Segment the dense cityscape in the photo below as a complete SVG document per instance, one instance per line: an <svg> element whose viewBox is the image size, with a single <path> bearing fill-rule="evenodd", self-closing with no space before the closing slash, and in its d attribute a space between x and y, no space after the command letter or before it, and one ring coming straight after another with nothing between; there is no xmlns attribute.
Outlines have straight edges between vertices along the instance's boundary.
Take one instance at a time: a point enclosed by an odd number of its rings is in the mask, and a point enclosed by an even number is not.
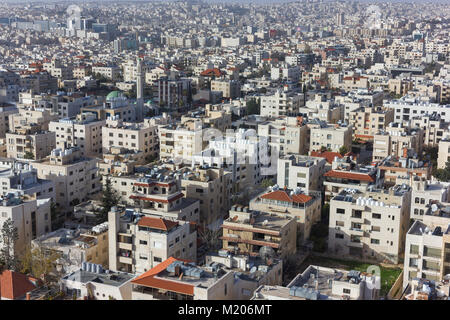
<svg viewBox="0 0 450 320"><path fill-rule="evenodd" d="M391 2L307 0L287 2L227 2L192 0L184 1L0 2L0 287L0 300L239 300L243 301L292 300L450 300L450 6L448 2Z"/></svg>

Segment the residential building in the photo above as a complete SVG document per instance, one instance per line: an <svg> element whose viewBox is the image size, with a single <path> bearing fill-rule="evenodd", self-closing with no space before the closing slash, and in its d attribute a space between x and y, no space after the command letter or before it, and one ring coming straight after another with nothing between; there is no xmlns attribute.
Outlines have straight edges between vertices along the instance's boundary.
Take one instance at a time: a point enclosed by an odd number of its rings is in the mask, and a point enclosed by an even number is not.
<svg viewBox="0 0 450 320"><path fill-rule="evenodd" d="M108 268L108 261L109 257L108 250L109 246L108 237L108 227L107 222L88 229L81 229L73 230L65 228L61 228L38 237L32 241L32 246L45 251L57 253L60 256L56 263L55 267L61 271L68 273L76 271L81 267L83 262L99 264L104 268Z"/></svg>
<svg viewBox="0 0 450 320"><path fill-rule="evenodd" d="M309 146L307 143L308 133L308 129L304 122L302 117L296 117L280 116L279 118L263 122L258 124L258 136L267 138L269 146L275 150L278 150L280 156L288 154L305 154Z"/></svg>
<svg viewBox="0 0 450 320"><path fill-rule="evenodd" d="M26 248L30 246L32 240L46 233L50 232L51 228L52 219L50 211L51 198L43 199L38 199L25 195L16 195L11 193L1 197L0 206L0 226L3 226L6 220L10 219L16 228L18 237L10 254L15 256L20 257L25 253ZM5 245L3 242L0 247L3 251Z"/></svg>
<svg viewBox="0 0 450 320"><path fill-rule="evenodd" d="M222 227L223 231L222 242L222 248L236 253L254 255L259 255L262 247L270 247L280 257L284 258L295 253L297 249L296 247L297 237L297 227L295 219L291 216L272 215L266 212L250 210L245 206L233 205L229 213L229 218L224 221Z"/></svg>
<svg viewBox="0 0 450 320"><path fill-rule="evenodd" d="M282 216L283 217L289 216L295 219L297 223L297 245L305 244L309 238L311 231L312 225L320 221L321 217L321 199L320 195L307 195L303 193L299 187L293 190L287 189L281 189L276 185L254 198L250 202L249 209L253 211L260 211Z"/></svg>
<svg viewBox="0 0 450 320"><path fill-rule="evenodd" d="M146 272L172 256L175 256L181 259L188 259L192 261L196 261L197 247L197 234L195 226L188 221L164 218L143 212L137 212L132 209L120 210L114 206L108 215L109 249L109 265L111 270L116 271L123 271L135 273L142 273Z"/></svg>
<svg viewBox="0 0 450 320"><path fill-rule="evenodd" d="M379 161L384 159L389 156L396 157L402 157L404 153L405 148L414 150L417 154L421 154L423 146L423 131L419 128L415 128L411 129L393 121L386 129L386 131L382 130L374 135L373 154L373 161Z"/></svg>
<svg viewBox="0 0 450 320"><path fill-rule="evenodd" d="M275 118L281 116L297 116L299 112L300 107L305 104L304 95L290 91L286 88L283 90L279 89L274 92L276 93L263 96L260 97L260 115Z"/></svg>
<svg viewBox="0 0 450 320"><path fill-rule="evenodd" d="M16 129L14 133L6 133L7 151L7 157L18 159L30 159L39 160L47 157L56 145L56 136L54 132L44 131L39 130L39 127L29 126Z"/></svg>
<svg viewBox="0 0 450 320"><path fill-rule="evenodd" d="M437 224L425 223L421 221L415 221L409 230L406 236L405 258L403 278L403 289L410 285L412 281L417 278L425 279L435 281L442 281L444 276L450 273L450 230L449 225L450 219L450 215L448 211L448 206L445 209L445 219L441 219Z"/></svg>
<svg viewBox="0 0 450 320"><path fill-rule="evenodd" d="M298 274L287 286L283 291L285 297L294 300L378 300L380 295L381 281L381 276L354 270L349 271L345 270L323 267L322 266L310 265L302 274Z"/></svg>
<svg viewBox="0 0 450 320"><path fill-rule="evenodd" d="M113 272L109 270L104 270L101 266L87 262L83 262L82 267L62 277L60 287L61 291L68 295L77 299L96 300L132 300L132 287L131 282L136 276L132 274L121 272Z"/></svg>
<svg viewBox="0 0 450 320"><path fill-rule="evenodd" d="M318 121L318 123L309 123L307 124L310 130L310 142L309 151L319 151L323 148L329 149L329 151L339 152L340 148L344 146L348 150L346 151L351 151L353 127L344 124L338 125L340 124L327 124L327 123Z"/></svg>
<svg viewBox="0 0 450 320"><path fill-rule="evenodd" d="M125 122L121 119L108 119L102 129L102 144L104 153L110 152L111 147L125 148L131 150L142 151L145 158L148 161L157 157L158 151L158 142L157 127L145 122L141 123Z"/></svg>
<svg viewBox="0 0 450 320"><path fill-rule="evenodd" d="M282 187L286 187L289 189L301 188L307 195L312 194L321 193L323 190L323 176L326 171L325 167L326 161L324 158L299 155L288 155L278 160L277 179L277 184Z"/></svg>
<svg viewBox="0 0 450 320"><path fill-rule="evenodd" d="M79 147L81 152L81 156L92 157L100 157L102 154L102 127L107 123L103 120L97 120L95 114L89 113L82 113L77 115L76 119L72 120L68 119L61 119L58 121L53 121L49 123L49 131L55 132L56 138L56 148L64 149L74 147Z"/></svg>
<svg viewBox="0 0 450 320"><path fill-rule="evenodd" d="M97 173L97 159L85 157L81 156L81 151L77 146L63 150L59 149L54 149L49 157L39 161L33 162L33 166L37 171L39 178L46 179L53 181L55 185L56 199L56 205L60 207L64 212L70 212L73 206L85 201L91 196L101 191L102 187L100 182L100 178Z"/></svg>
<svg viewBox="0 0 450 320"><path fill-rule="evenodd" d="M364 192L360 192L354 189L349 189L342 191L336 196L330 200L330 209L328 247L329 252L335 255L356 257L360 259L380 261L388 261L396 265L403 255L405 244L405 238L410 219L409 214L410 210L411 190L410 186L402 186L395 186L388 189L378 189Z"/></svg>
<svg viewBox="0 0 450 320"><path fill-rule="evenodd" d="M200 166L190 169L182 175L181 184L181 189L187 198L199 200L200 208L200 216L199 221L201 225L206 226L211 229L217 229L227 215L231 205L232 179L232 173L221 168L210 168L207 166Z"/></svg>
<svg viewBox="0 0 450 320"><path fill-rule="evenodd" d="M349 122L351 126L352 124L354 138L357 138L365 140L372 140L374 135L381 130L386 130L387 126L394 120L394 111L390 109L383 109L380 107L376 108L374 107L362 107L357 109L350 112L349 117Z"/></svg>

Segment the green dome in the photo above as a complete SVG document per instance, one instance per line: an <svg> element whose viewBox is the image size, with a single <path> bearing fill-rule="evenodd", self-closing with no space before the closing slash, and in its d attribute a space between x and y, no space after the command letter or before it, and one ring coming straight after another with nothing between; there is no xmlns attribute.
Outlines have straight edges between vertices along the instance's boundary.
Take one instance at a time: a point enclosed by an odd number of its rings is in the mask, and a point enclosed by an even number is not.
<svg viewBox="0 0 450 320"><path fill-rule="evenodd" d="M109 100L115 98L122 97L123 95L121 91L114 91L110 92L106 97L106 100Z"/></svg>

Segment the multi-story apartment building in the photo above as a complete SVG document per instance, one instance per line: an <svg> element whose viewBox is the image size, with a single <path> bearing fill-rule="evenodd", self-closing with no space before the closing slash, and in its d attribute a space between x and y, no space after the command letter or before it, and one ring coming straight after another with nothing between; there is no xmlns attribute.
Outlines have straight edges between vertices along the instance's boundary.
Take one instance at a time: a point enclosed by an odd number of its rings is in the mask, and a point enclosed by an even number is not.
<svg viewBox="0 0 450 320"><path fill-rule="evenodd" d="M260 183L264 175L275 175L276 167L275 161L279 159L276 152L271 153L275 156L268 158L268 147L267 140L263 141L256 134L254 130L237 129L237 132L229 133L225 136L217 137L217 132L211 132L216 136L209 141L209 147L203 151L197 154L192 157L192 165L206 165L217 168L223 168L232 173L233 192L241 192L247 188L251 188ZM205 133L204 139L206 141L208 133ZM270 165L263 168L268 162ZM261 159L264 159L264 164ZM271 161L274 161L272 165Z"/></svg>
<svg viewBox="0 0 450 320"><path fill-rule="evenodd" d="M108 268L108 263L109 255L108 251L109 245L108 239L107 222L89 229L75 230L61 228L38 237L32 241L32 246L40 248L46 251L53 252L59 254L61 258L56 262L56 266L61 268L67 273L75 271L81 267L83 262L99 264L104 268Z"/></svg>
<svg viewBox="0 0 450 320"><path fill-rule="evenodd" d="M161 126L159 128L160 158L162 160L176 159L176 160L190 164L192 161L194 155L202 151L206 145L206 141L203 141L203 136L202 125L200 121L197 121L194 129L189 129L186 124L177 126L172 124Z"/></svg>
<svg viewBox="0 0 450 320"><path fill-rule="evenodd" d="M0 138L4 138L6 137L6 133L10 131L10 124L9 118L14 114L18 113L20 111L16 107L11 105L9 106L2 106L0 103Z"/></svg>
<svg viewBox="0 0 450 320"><path fill-rule="evenodd" d="M100 265L88 262L83 262L82 266L76 270L65 275L61 280L61 291L69 296L78 299L103 300L132 300L132 287L131 280L135 278L135 275L122 272L114 272L110 270L104 270Z"/></svg>
<svg viewBox="0 0 450 320"><path fill-rule="evenodd" d="M61 95L57 95L52 97L53 111L58 114L60 118L72 118L77 116L81 109L81 108L85 108L91 106L95 106L96 104L93 96L84 96L80 94L74 93L75 94Z"/></svg>
<svg viewBox="0 0 450 320"><path fill-rule="evenodd" d="M324 174L323 182L325 193L325 201L328 202L343 190L350 188L358 190L362 192L366 191L372 185L376 185L377 179L377 169L372 166L365 167L357 166L354 161L350 159L351 158L347 156L342 158L335 158L331 165L331 169Z"/></svg>
<svg viewBox="0 0 450 320"><path fill-rule="evenodd" d="M286 287L277 292L285 294L281 297L291 300L378 300L381 286L381 280L379 275L364 273L354 270L349 271L340 269L330 268L320 266L310 265L302 274L298 274ZM273 293L266 293L270 295L277 295L276 291ZM255 292L255 297L259 297L256 295L262 291Z"/></svg>
<svg viewBox="0 0 450 320"><path fill-rule="evenodd" d="M309 238L313 224L320 221L321 217L321 197L317 195L307 195L301 192L299 188L294 190L286 189L279 189L276 184L272 189L259 195L250 201L249 209L255 211L262 211L272 214L285 216L287 215L293 217L297 223L297 244L303 244Z"/></svg>
<svg viewBox="0 0 450 320"><path fill-rule="evenodd" d="M56 145L56 137L54 132L43 131L39 130L39 127L29 126L17 128L14 133L6 133L7 151L7 155L9 158L22 159L31 159L38 160L47 157Z"/></svg>
<svg viewBox="0 0 450 320"><path fill-rule="evenodd" d="M413 279L420 278L435 281L441 281L445 275L450 274L450 215L447 207L435 210L445 210L444 217L442 214L439 221L430 221L427 223L420 221L415 221L409 230L406 236L406 240L403 279L403 290L409 285Z"/></svg>
<svg viewBox="0 0 450 320"><path fill-rule="evenodd" d="M305 106L300 108L300 113L304 114L310 119L318 119L325 122L330 123L337 123L344 119L344 106L336 103L331 99L325 95L319 94L314 95L314 99L306 101Z"/></svg>
<svg viewBox="0 0 450 320"><path fill-rule="evenodd" d="M239 81L235 80L212 80L211 83L211 91L215 91L222 92L222 97L225 98L229 98L233 99L238 98L241 96L241 85Z"/></svg>
<svg viewBox="0 0 450 320"><path fill-rule="evenodd" d="M227 215L231 205L232 179L232 173L221 168L210 168L207 166L198 166L182 174L181 184L181 188L187 198L195 199L199 200L200 208L200 216L199 220L201 225L206 226L211 229L217 229L222 221Z"/></svg>
<svg viewBox="0 0 450 320"><path fill-rule="evenodd" d="M307 123L310 130L310 142L309 151L321 151L322 147L331 150L329 151L339 152L340 148L344 146L350 151L352 142L352 134L353 130L352 126L347 126L344 124L328 124L320 121L316 121L319 123Z"/></svg>
<svg viewBox="0 0 450 320"><path fill-rule="evenodd" d="M79 147L73 147L65 150L58 149L54 149L49 157L39 161L33 162L33 167L36 168L39 178L46 179L53 181L55 185L56 199L56 204L66 212L69 212L72 207L87 200L92 195L101 191L102 187L100 182L100 178L97 173L97 159L82 157Z"/></svg>
<svg viewBox="0 0 450 320"><path fill-rule="evenodd" d="M426 101L420 100L415 97L405 96L397 100L385 101L384 106L395 110L395 115L394 122L400 123L411 120L413 117L426 114L430 114L435 113L440 114L442 119L446 122L450 122L450 107L447 105L441 105L437 103L431 103Z"/></svg>
<svg viewBox="0 0 450 320"><path fill-rule="evenodd" d="M173 79L169 77L160 77L158 80L158 99L160 106L173 110L178 110L179 108L186 107L190 103L192 98L191 85L191 79L185 78Z"/></svg>
<svg viewBox="0 0 450 320"><path fill-rule="evenodd" d="M349 123L352 125L354 138L357 138L365 140L372 140L374 135L381 130L385 130L388 125L393 121L394 117L394 111L390 109L386 109L371 107L361 107L361 108L351 111L349 115Z"/></svg>
<svg viewBox="0 0 450 320"><path fill-rule="evenodd" d="M411 191L409 186L394 186L387 190L380 189L363 192L352 189L343 190L330 201L330 211L328 245L329 252L336 255L357 257L361 259L381 261L388 261L392 263L398 263L403 255L405 243L405 238L410 219L409 215L410 209Z"/></svg>
<svg viewBox="0 0 450 320"><path fill-rule="evenodd" d="M37 108L33 107L29 108L23 107L25 108L19 108L17 113L13 114L9 116L9 131L14 132L18 129L22 127L26 127L27 125L31 125L35 126L40 127L41 130L48 130L50 121L58 121L58 114L54 113L47 109L41 108Z"/></svg>
<svg viewBox="0 0 450 320"><path fill-rule="evenodd" d="M197 253L197 234L195 226L188 221L163 218L159 216L137 212L132 209L123 210L119 210L114 206L108 215L109 249L109 266L111 270L138 273L143 273L153 268L172 256L182 259L196 261Z"/></svg>
<svg viewBox="0 0 450 320"><path fill-rule="evenodd" d="M146 212L150 212L154 215L158 215L166 218L190 221L199 223L200 213L200 207L199 200L189 198L185 198L181 188L180 175L172 171L167 172L163 169L152 170L148 176L115 176L111 178L111 186L121 198L122 204L130 205L147 210ZM107 180L103 179L104 183Z"/></svg>
<svg viewBox="0 0 450 320"><path fill-rule="evenodd" d="M106 121L106 125L102 127L102 140L103 152L109 152L111 147L123 147L131 150L142 151L146 159L153 159L157 157L158 151L158 140L157 127L145 122L141 123L131 123L125 122L121 119L114 120L110 119Z"/></svg>
<svg viewBox="0 0 450 320"><path fill-rule="evenodd" d="M296 232L297 228L296 220L291 216L271 215L270 213L250 210L245 206L233 205L229 213L229 218L224 221L222 226L223 234L221 238L223 242L222 247L227 250L238 252L242 254L258 255L262 247L269 247L273 249L276 254L283 258L296 252L297 236Z"/></svg>
<svg viewBox="0 0 450 320"><path fill-rule="evenodd" d="M62 119L58 121L53 121L49 123L49 131L55 132L56 138L56 148L64 149L76 146L80 148L81 155L88 157L100 157L102 154L102 127L107 123L103 120L97 120L95 114L89 113L82 113L77 116L75 120L66 119Z"/></svg>
<svg viewBox="0 0 450 320"><path fill-rule="evenodd" d="M402 157L404 153L404 148L414 150L417 154L421 154L423 146L423 130L420 128L415 128L411 129L398 123L391 122L385 131L380 131L374 135L373 153L372 157L373 161L380 161L389 156L396 157Z"/></svg>
<svg viewBox="0 0 450 320"><path fill-rule="evenodd" d="M18 237L14 245L13 252L9 253L19 257L24 253L27 246L31 245L32 240L46 233L50 232L52 219L50 209L50 198L40 200L26 195L16 195L11 193L1 197L0 206L0 225L2 228L6 220L10 219L16 228ZM0 248L4 249L4 244L0 243Z"/></svg>
<svg viewBox="0 0 450 320"><path fill-rule="evenodd" d="M439 114L433 113L435 114L428 114L420 116L414 117L410 120L410 128L420 128L424 131L423 138L423 146L435 147L438 146L440 141L444 136L449 127L449 123L444 122Z"/></svg>
<svg viewBox="0 0 450 320"><path fill-rule="evenodd" d="M95 66L95 64L92 68L92 74L95 75L100 75L110 80L115 81L119 80L121 73L121 69L117 66Z"/></svg>
<svg viewBox="0 0 450 320"><path fill-rule="evenodd" d="M103 159L98 162L99 174L104 175L130 175L134 173L136 165L143 165L147 163L144 156L144 152L136 150L131 150L126 148L110 147L109 152L107 153L103 153Z"/></svg>
<svg viewBox="0 0 450 320"><path fill-rule="evenodd" d="M56 201L55 194L55 185L51 180L38 179L37 170L33 168L31 163L21 162L14 159L0 158L0 181L2 190L0 192L4 196L10 193L14 193L19 192L19 193L40 199L50 198L54 201Z"/></svg>
<svg viewBox="0 0 450 320"><path fill-rule="evenodd" d="M284 90L278 89L274 94L270 95L260 96L260 115L275 118L279 116L297 116L299 112L299 108L305 104L304 98L303 94L294 93L293 91L289 91L287 88Z"/></svg>
<svg viewBox="0 0 450 320"><path fill-rule="evenodd" d="M303 118L299 117L291 117L283 116L276 119L263 122L258 124L258 136L267 138L270 148L274 148L279 151L280 156L288 154L305 154L309 146L307 142L308 134L308 128L303 122Z"/></svg>
<svg viewBox="0 0 450 320"><path fill-rule="evenodd" d="M277 179L277 184L282 187L286 187L292 189L301 188L307 195L312 194L321 193L323 190L323 176L326 171L326 161L324 158L299 155L289 155L283 157L278 160Z"/></svg>
<svg viewBox="0 0 450 320"><path fill-rule="evenodd" d="M194 263L171 257L159 265L134 279L132 296L132 300L246 300L251 298L255 289L261 285L280 285L282 276L282 262L273 258L270 266L264 259L242 255L231 255L225 251L223 255L207 257L208 261L206 266L199 267ZM249 268L250 264L254 269Z"/></svg>
<svg viewBox="0 0 450 320"><path fill-rule="evenodd" d="M417 220L423 220L424 216L427 212L433 203L442 202L448 202L450 193L450 185L445 184L437 182L430 182L424 178L416 177L412 182L411 208L410 215L411 218Z"/></svg>
<svg viewBox="0 0 450 320"><path fill-rule="evenodd" d="M437 167L438 169L442 169L446 168L446 165L449 160L450 162L450 136L448 133L444 133L444 135L443 139L439 141L438 146L438 152Z"/></svg>
<svg viewBox="0 0 450 320"><path fill-rule="evenodd" d="M421 161L416 154L412 154L411 149L409 153L405 147L403 156L398 158L396 157L390 157L386 158L379 163L377 168L380 170L380 176L384 176L384 185L391 184L393 185L405 183L411 186L411 179L415 178L426 179L431 179L432 166L430 161Z"/></svg>
<svg viewBox="0 0 450 320"><path fill-rule="evenodd" d="M195 125L195 123L201 121L204 127L218 130L224 132L231 127L232 121L232 117L231 112L225 110L222 105L216 105L206 104L204 113L201 111L194 111L187 114L181 116L181 124L187 126L187 127Z"/></svg>

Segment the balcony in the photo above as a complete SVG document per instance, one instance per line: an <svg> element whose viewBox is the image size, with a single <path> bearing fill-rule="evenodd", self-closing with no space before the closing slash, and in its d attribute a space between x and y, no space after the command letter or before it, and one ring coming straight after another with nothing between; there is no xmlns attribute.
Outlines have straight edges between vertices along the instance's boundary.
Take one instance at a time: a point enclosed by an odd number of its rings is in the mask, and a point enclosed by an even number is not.
<svg viewBox="0 0 450 320"><path fill-rule="evenodd" d="M122 249L132 251L133 249L133 245L130 243L119 242L118 245L119 249Z"/></svg>
<svg viewBox="0 0 450 320"><path fill-rule="evenodd" d="M130 265L134 264L133 263L133 261L131 257L127 257L119 256L119 262L122 263Z"/></svg>
<svg viewBox="0 0 450 320"><path fill-rule="evenodd" d="M351 228L350 227L349 234L352 235L359 236L363 236L364 234L364 230L357 228L353 228L355 227Z"/></svg>

